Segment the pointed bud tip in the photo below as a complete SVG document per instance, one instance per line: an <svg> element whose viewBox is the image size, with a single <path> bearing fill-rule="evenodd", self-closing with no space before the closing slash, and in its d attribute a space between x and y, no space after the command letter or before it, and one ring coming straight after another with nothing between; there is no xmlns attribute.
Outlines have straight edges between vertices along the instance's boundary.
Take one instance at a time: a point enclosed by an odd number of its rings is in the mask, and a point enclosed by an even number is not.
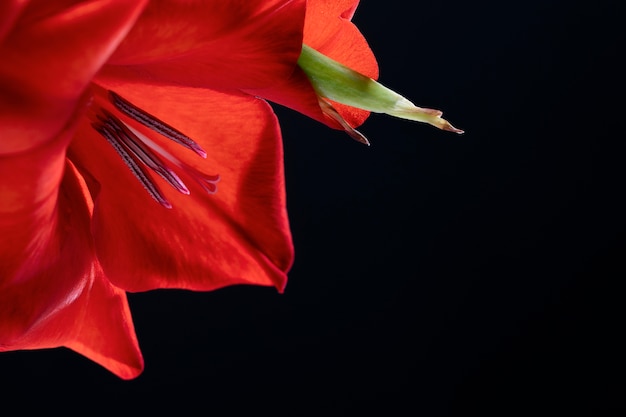
<svg viewBox="0 0 626 417"><path fill-rule="evenodd" d="M420 109L417 111L419 111L425 114L431 115L435 117L439 117L443 115L443 111L434 109L426 108L422 108L414 106L412 107L414 108L409 108L409 110L413 110Z"/></svg>
<svg viewBox="0 0 626 417"><path fill-rule="evenodd" d="M449 123L446 123L443 127L442 125L442 130L448 131L459 134L463 134L466 132L453 126Z"/></svg>
<svg viewBox="0 0 626 417"><path fill-rule="evenodd" d="M424 108L419 108L421 112L430 116L434 116L434 120L426 120L426 122L432 124L442 130L449 131L454 133L461 134L465 133L464 131L455 127L445 119L442 118L443 112L439 110Z"/></svg>
<svg viewBox="0 0 626 417"><path fill-rule="evenodd" d="M353 129L351 130L346 130L346 132L350 137L358 142L367 146L370 146L370 143L368 139L362 134L358 131Z"/></svg>

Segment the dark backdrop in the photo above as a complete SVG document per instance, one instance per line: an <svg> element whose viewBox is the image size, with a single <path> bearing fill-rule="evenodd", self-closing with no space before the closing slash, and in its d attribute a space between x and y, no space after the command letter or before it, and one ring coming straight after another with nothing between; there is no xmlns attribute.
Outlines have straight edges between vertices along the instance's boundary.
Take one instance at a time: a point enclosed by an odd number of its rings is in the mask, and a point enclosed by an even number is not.
<svg viewBox="0 0 626 417"><path fill-rule="evenodd" d="M121 410L178 411L175 415L199 414L321 416L360 415L368 410L378 416L549 415L615 416L625 409L624 289L626 244L623 195L624 173L623 66L618 60L625 47L622 1L529 0L524 2L443 0L439 1L363 1L354 18L380 61L380 81L422 106L442 109L449 120L468 132L461 137L423 125L375 114L360 129L373 142L369 149L288 109L276 108L283 125L288 201L297 257L284 295L269 288L233 287L206 294L167 290L129 296L146 364L144 375L124 383L89 361L65 349L0 354L3 399L28 398L20 404L74 408L77 401L88 401L87 415L108 405Z"/></svg>

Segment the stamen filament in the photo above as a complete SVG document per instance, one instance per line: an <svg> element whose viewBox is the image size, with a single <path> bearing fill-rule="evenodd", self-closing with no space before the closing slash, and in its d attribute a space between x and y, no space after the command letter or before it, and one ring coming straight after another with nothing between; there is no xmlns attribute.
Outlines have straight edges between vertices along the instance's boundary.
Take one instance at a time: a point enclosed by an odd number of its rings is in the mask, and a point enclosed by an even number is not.
<svg viewBox="0 0 626 417"><path fill-rule="evenodd" d="M186 172L209 194L214 194L217 190L217 184L220 179L220 175L208 175L201 172L172 155L172 154L145 135L135 129L122 121L125 127L129 130L144 143L163 157Z"/></svg>
<svg viewBox="0 0 626 417"><path fill-rule="evenodd" d="M136 177L152 198L164 207L171 209L172 205L167 201L158 187L150 180L149 176L137 161L129 152L120 140L118 133L107 124L93 122L92 126L99 134L105 138L126 164L135 177Z"/></svg>
<svg viewBox="0 0 626 417"><path fill-rule="evenodd" d="M142 110L112 91L109 91L109 97L114 106L125 114L147 127L194 152L203 158L207 158L207 153L203 150L201 146L184 134L171 126Z"/></svg>
<svg viewBox="0 0 626 417"><path fill-rule="evenodd" d="M135 156L149 168L158 174L173 187L183 194L189 195L189 190L180 178L153 152L122 122L103 109L103 111L107 116L107 123L115 124L115 129L120 139Z"/></svg>
<svg viewBox="0 0 626 417"><path fill-rule="evenodd" d="M117 110L153 131L192 151L204 158L208 155L197 143L182 133L139 108L112 91L108 91L108 98L115 108L108 110L104 106L100 106L94 116L93 128L107 140L153 199L166 208L172 208L172 205L154 182L150 170L160 176L171 186L184 195L190 195L190 190L174 170L178 168L195 181L208 195L217 192L217 183L220 179L220 175L208 175L181 160L160 145L150 136L150 132L143 133L118 116Z"/></svg>

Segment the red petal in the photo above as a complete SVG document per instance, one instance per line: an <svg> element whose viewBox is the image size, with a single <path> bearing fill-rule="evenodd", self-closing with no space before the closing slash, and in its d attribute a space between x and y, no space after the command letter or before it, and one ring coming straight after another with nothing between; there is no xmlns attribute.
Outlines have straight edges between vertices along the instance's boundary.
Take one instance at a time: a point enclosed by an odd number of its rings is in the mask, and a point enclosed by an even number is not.
<svg viewBox="0 0 626 417"><path fill-rule="evenodd" d="M89 211L82 188L72 167L68 165L57 204L42 204L37 216L3 216L0 223L3 239L0 244L0 351L49 348L64 346L69 347L90 358L123 378L132 378L141 372L143 365L125 296L121 290L113 288L104 278L95 260L93 245L89 231ZM14 161L4 159L0 165L2 169ZM12 256L21 261L19 267L15 268ZM56 193L47 200L57 203Z"/></svg>
<svg viewBox="0 0 626 417"><path fill-rule="evenodd" d="M198 290L210 290L228 285L241 284L273 285L282 290L286 280L286 272L292 264L293 251L285 205L282 151L279 127L270 107L266 102L249 96L224 94L208 90L110 82L108 86L131 102L190 136L208 152L208 158L204 160L195 154L147 130L142 129L179 158L208 174L219 174L221 178L216 194L208 195L187 177L180 175L192 192L187 196L179 193L154 174L155 181L173 206L170 211L153 201L107 142L86 124L81 131L81 135L71 146L72 156L100 185L95 201L93 230L99 258L107 275L114 284L129 291L138 291L171 287Z"/></svg>
<svg viewBox="0 0 626 417"><path fill-rule="evenodd" d="M131 379L137 377L143 370L144 364L142 355L139 348L125 291L111 285L98 265L95 265L94 280L87 294L77 302L80 309L79 314L67 312L65 318L58 317L57 322L61 324L73 320L76 324L71 338L64 342L64 346L68 347L99 364L123 379Z"/></svg>
<svg viewBox="0 0 626 417"><path fill-rule="evenodd" d="M304 31L304 43L335 60L361 73L374 79L378 78L378 66L375 58L365 39L356 27L350 20L359 2L354 0L308 0ZM342 129L340 125L322 113L318 103L317 97L304 73L298 69L284 83L264 89L246 90L250 93L291 108L335 128ZM359 126L368 118L369 112L334 102L334 106L348 123L354 127Z"/></svg>
<svg viewBox="0 0 626 417"><path fill-rule="evenodd" d="M292 72L300 52L306 2L302 0L267 0L227 1L204 1L159 0L152 1L133 29L112 58L108 73L122 77L144 79L148 77L155 83L214 88L218 89L262 87L283 80Z"/></svg>
<svg viewBox="0 0 626 417"><path fill-rule="evenodd" d="M359 2L358 0L309 0L307 4L307 11L304 29L304 43L335 60L375 80L378 76L378 67L374 56L367 42L356 26L350 21Z"/></svg>
<svg viewBox="0 0 626 417"><path fill-rule="evenodd" d="M38 257L47 258L47 252L55 250L47 246L55 234L59 188L64 174L67 148L76 131L77 126L82 116L82 112L76 112L61 132L51 140L27 151L12 153L0 153L0 236L4 237L0 241L0 285L13 277L18 280L25 280L32 275L37 275L44 266Z"/></svg>
<svg viewBox="0 0 626 417"><path fill-rule="evenodd" d="M307 4L307 12L304 30L304 43L329 57L362 74L374 79L378 79L378 67L375 57L366 40L355 25L350 21L359 3L359 0L309 0ZM337 103L334 103L334 107L351 126L357 127L367 119L369 112ZM332 120L330 125L335 125ZM325 121L329 121L327 117Z"/></svg>
<svg viewBox="0 0 626 417"><path fill-rule="evenodd" d="M145 1L108 0L85 2L61 9L49 7L53 2L38 0L29 4L0 44L0 126L2 130L2 142L0 146L0 153L17 152L31 148L55 137L75 110L79 98L94 75L104 63L133 24ZM39 7L47 12L41 15ZM61 2L61 6L68 6L66 2ZM13 13L17 9L9 7Z"/></svg>
<svg viewBox="0 0 626 417"><path fill-rule="evenodd" d="M5 36L12 28L16 20L26 5L29 0L4 0L0 4L0 45L3 41Z"/></svg>

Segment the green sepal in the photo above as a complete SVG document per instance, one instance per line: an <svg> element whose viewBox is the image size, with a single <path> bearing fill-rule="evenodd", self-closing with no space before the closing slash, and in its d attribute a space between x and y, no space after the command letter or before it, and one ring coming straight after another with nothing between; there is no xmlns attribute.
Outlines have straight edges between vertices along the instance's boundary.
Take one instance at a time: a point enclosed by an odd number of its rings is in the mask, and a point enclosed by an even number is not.
<svg viewBox="0 0 626 417"><path fill-rule="evenodd" d="M304 44L297 63L307 76L317 94L322 97L350 106L377 113L382 113L405 119L428 123L438 128L463 134L463 131L454 127L446 120L441 118L442 111L418 107L402 96L372 79L349 68Z"/></svg>

